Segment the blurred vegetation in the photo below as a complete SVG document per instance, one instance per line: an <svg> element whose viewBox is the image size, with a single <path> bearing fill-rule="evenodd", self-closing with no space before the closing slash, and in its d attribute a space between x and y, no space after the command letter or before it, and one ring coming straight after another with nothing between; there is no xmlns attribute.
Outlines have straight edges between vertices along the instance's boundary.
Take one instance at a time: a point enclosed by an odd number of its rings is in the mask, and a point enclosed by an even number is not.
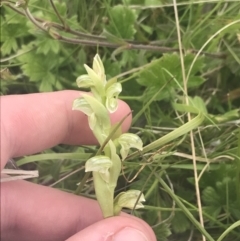
<svg viewBox="0 0 240 241"><path fill-rule="evenodd" d="M108 78L118 77L123 86L123 91L120 97L130 105L133 111L133 123L131 131L137 132L142 138L146 146L175 130L179 130L185 123L189 124L187 114L190 110L186 106L180 110L176 103L189 103L205 118L201 125L194 129L191 137L190 133L174 136L160 147L130 156L123 164L123 174L120 178L117 192L130 188L141 189L147 199L145 209L133 212L151 225L160 241L203 240L202 233L209 240L240 240L240 120L239 116L240 94L240 1L197 1L177 1L178 25L173 2L169 0L122 0L44 1L33 0L29 1L1 1L1 94L6 95L54 91L68 89L78 89L75 81L78 76L85 73L83 63L90 64L97 51L103 60ZM32 156L19 158L18 165L22 168L39 170L40 177L32 181L45 185L52 186L68 192L74 192L84 175L84 162L89 155L96 152L96 147L81 147L60 145L52 149ZM81 194L94 199L93 185L90 178L85 184ZM183 56L179 52L178 30L180 31ZM199 222L199 216L203 216L204 228ZM185 76L181 64L184 63ZM197 113L192 113L191 118L195 117ZM226 231L226 237L220 237Z"/></svg>

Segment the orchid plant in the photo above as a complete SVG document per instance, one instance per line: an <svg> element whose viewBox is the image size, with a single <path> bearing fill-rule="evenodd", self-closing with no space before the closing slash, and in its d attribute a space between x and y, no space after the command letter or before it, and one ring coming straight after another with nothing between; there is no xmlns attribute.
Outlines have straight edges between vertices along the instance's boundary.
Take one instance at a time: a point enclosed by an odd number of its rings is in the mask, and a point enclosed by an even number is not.
<svg viewBox="0 0 240 241"><path fill-rule="evenodd" d="M110 135L113 128L110 121L109 112L112 113L116 111L118 107L118 96L122 90L122 86L116 79L106 80L105 70L100 56L97 53L94 59L92 69L88 65L84 65L88 75L82 75L77 78L77 85L81 88L90 88L91 94L83 94L73 102L73 110L79 110L88 116L88 120L89 126L99 143L103 148L101 155L97 155L87 160L85 166L85 172L92 172L96 196L102 211L104 218L108 217L118 215L123 207L130 208L130 209L143 207L142 202L145 201L144 196L139 190L131 190L118 194L114 199L114 192L121 169L122 162L128 155L130 148L135 148L142 151L143 143L139 136L131 133L125 133L113 137L106 142L107 139Z"/></svg>

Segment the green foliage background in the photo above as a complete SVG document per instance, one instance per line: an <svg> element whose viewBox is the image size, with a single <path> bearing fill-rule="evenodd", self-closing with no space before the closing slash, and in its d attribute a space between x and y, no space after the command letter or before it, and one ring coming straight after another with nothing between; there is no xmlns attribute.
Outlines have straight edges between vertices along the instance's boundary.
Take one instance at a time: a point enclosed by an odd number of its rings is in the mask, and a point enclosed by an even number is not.
<svg viewBox="0 0 240 241"><path fill-rule="evenodd" d="M55 91L67 89L77 89L75 80L80 74L85 74L83 63L90 64L97 51L102 57L108 78L118 77L123 86L121 98L127 102L134 111L132 132L139 132L146 146L187 122L186 114L174 107L173 103L185 103L184 82L181 66L183 60L186 74L191 69L187 84L190 105L194 106L205 115L205 120L199 128L193 131L197 164L197 172L200 176L199 187L205 228L196 225L189 217L185 209L178 204L177 199L182 202L194 219L199 220L192 157L190 134L177 138L168 145L159 148L124 163L124 176L120 176L118 191L131 187L141 189L146 195L146 209L133 212L152 226L159 240L186 240L190 237L194 240L201 240L202 229L210 234L211 240L218 240L219 236L240 219L240 130L239 126L240 86L240 1L177 1L180 24L177 27L172 1L164 0L127 0L53 1L57 13L48 1L30 0L27 6L35 22L24 12L24 6L18 8L10 1L2 1L1 14L1 95ZM25 169L39 169L40 177L33 182L51 186L70 192L75 192L76 184L85 176L81 167L88 156L96 151L96 147L72 147L61 145L38 155L20 158L18 164ZM240 240L240 228L238 227L228 233L225 240ZM81 194L94 199L91 181L86 183ZM179 56L177 28L180 28L184 53L183 59ZM218 30L219 32L205 47L192 67L193 61L198 51ZM171 189L174 199L160 180L164 180ZM137 176L131 184L125 180ZM146 164L145 168L139 173L140 168ZM78 172L72 172L79 168Z"/></svg>

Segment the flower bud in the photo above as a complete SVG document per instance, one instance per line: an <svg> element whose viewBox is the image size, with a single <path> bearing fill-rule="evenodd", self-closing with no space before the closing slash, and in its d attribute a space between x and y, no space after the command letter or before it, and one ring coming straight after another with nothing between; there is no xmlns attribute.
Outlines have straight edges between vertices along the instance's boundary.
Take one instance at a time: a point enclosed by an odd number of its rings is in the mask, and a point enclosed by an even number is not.
<svg viewBox="0 0 240 241"><path fill-rule="evenodd" d="M105 70L103 64L99 55L97 53L94 58L93 65L93 71L98 75L102 82L105 87L106 81Z"/></svg>

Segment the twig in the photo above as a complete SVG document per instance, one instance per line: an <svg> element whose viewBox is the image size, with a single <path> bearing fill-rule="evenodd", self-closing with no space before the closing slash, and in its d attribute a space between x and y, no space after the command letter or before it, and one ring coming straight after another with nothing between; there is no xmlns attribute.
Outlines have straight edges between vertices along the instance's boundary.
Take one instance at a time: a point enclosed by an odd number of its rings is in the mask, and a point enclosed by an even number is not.
<svg viewBox="0 0 240 241"><path fill-rule="evenodd" d="M24 16L28 17L30 21L34 23L34 25L44 31L48 31L48 29L43 27L40 23L46 23L43 25L48 27L48 28L52 27L66 33L70 33L75 36L81 38L71 38L63 36L58 32L54 31L51 31L51 35L57 39L63 42L74 44L80 44L90 46L97 46L113 48L118 48L123 47L123 49L133 49L140 50L155 51L163 53L172 52L177 52L180 50L177 48L173 48L162 46L158 46L155 44L141 44L136 41L127 40L123 39L124 44L120 44L108 42L106 37L83 33L79 31L74 30L64 24L63 26L57 23L53 22L48 22L42 19L35 17L30 13L29 9L27 9L23 12L12 5L11 2L5 1L4 0L4 4L16 12ZM201 54L212 58L222 59L226 58L226 53L217 53L201 52ZM181 49L185 52L195 53L199 53L199 50L195 49L191 49L187 50ZM59 20L63 23L65 21Z"/></svg>
<svg viewBox="0 0 240 241"><path fill-rule="evenodd" d="M181 61L182 77L184 86L184 90L185 100L186 104L189 105L188 93L187 80L185 70L184 59L182 49L182 45L180 27L179 19L178 15L177 2L176 0L173 0L174 9L176 25L178 40L179 48L179 52ZM190 132L191 148L193 159L193 166L195 185L196 193L199 217L201 226L204 228L204 224L202 208L201 198L199 185L197 169L196 155L193 131L191 130ZM192 118L190 112L187 113L188 119L189 123L190 122ZM206 241L206 237L202 233L202 241Z"/></svg>
<svg viewBox="0 0 240 241"><path fill-rule="evenodd" d="M49 0L49 1L55 12L60 21L66 30L68 27L66 24L66 23L61 16L58 11L53 1L51 0Z"/></svg>
<svg viewBox="0 0 240 241"><path fill-rule="evenodd" d="M1 175L0 182L6 182L10 181L26 179L31 178L38 177L38 171L28 171L22 170L8 169L4 169L1 171ZM8 176L10 175L15 175L13 176Z"/></svg>
<svg viewBox="0 0 240 241"><path fill-rule="evenodd" d="M175 214L176 203L174 199L172 199L172 205L171 210L172 208L170 215L164 220L158 223L153 225L152 228L157 228L158 226L171 221ZM171 189L173 194L175 194L173 185L168 175L167 174L166 170L164 173L167 180L169 184L170 188Z"/></svg>
<svg viewBox="0 0 240 241"><path fill-rule="evenodd" d="M43 26L36 21L36 20L31 14L28 8L26 8L25 11L25 13L28 18L35 26L39 28L45 32L46 30Z"/></svg>

